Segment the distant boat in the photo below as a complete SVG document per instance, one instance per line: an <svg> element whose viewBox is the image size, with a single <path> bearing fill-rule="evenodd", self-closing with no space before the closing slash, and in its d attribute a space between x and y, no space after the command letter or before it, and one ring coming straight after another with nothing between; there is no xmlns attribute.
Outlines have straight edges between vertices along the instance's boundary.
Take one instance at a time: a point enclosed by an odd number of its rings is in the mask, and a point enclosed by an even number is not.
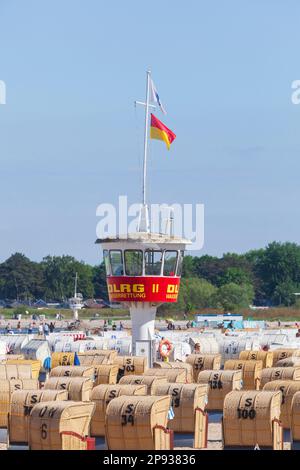
<svg viewBox="0 0 300 470"><path fill-rule="evenodd" d="M78 320L78 310L82 310L80 309L84 308L83 297L81 293L77 293L77 288L78 276L76 272L75 281L74 295L73 297L69 299L69 308L73 311L73 315L74 319Z"/></svg>

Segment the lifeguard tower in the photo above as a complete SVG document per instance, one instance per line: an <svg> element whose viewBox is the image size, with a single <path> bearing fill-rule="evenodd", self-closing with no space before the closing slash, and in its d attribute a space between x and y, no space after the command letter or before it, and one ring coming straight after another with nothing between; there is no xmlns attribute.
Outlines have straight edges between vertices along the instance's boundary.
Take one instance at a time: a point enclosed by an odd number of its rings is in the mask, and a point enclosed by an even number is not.
<svg viewBox="0 0 300 470"><path fill-rule="evenodd" d="M133 354L138 354L137 348L138 342L151 342L154 338L154 326L157 307L161 304L167 302L176 302L178 297L183 257L186 245L192 243L188 240L173 236L172 217L169 224L169 233L151 233L150 228L148 209L146 201L146 176L149 108L149 91L150 71L147 71L146 103L137 103L145 106L145 128L143 178L143 201L141 205L139 223L136 232L109 238L99 239L95 242L101 244L105 263L109 298L111 302L120 302L129 307L132 324L132 348Z"/></svg>

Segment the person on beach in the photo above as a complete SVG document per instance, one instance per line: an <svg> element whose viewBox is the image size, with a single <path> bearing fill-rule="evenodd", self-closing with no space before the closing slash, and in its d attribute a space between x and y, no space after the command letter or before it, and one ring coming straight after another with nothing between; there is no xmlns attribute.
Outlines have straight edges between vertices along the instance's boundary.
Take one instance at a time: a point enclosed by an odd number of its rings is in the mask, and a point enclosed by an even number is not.
<svg viewBox="0 0 300 470"><path fill-rule="evenodd" d="M49 327L48 323L45 323L43 329L43 333L44 331L45 336L49 335Z"/></svg>
<svg viewBox="0 0 300 470"><path fill-rule="evenodd" d="M44 330L43 325L41 322L38 327L38 335L43 336Z"/></svg>

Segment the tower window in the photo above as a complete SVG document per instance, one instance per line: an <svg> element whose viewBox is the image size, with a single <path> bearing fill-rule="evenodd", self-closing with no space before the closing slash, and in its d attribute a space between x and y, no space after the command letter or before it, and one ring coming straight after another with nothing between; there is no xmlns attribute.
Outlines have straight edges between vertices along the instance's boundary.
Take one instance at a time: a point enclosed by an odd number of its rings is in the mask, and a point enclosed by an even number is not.
<svg viewBox="0 0 300 470"><path fill-rule="evenodd" d="M110 259L111 269L112 275L116 276L120 276L124 275L122 251L120 250L110 250L109 255Z"/></svg>
<svg viewBox="0 0 300 470"><path fill-rule="evenodd" d="M181 276L182 272L183 259L184 255L184 251L179 251L178 258L177 268L176 273L177 276Z"/></svg>
<svg viewBox="0 0 300 470"><path fill-rule="evenodd" d="M175 276L177 260L177 251L166 250L164 254L164 262L163 275L166 276Z"/></svg>
<svg viewBox="0 0 300 470"><path fill-rule="evenodd" d="M148 275L161 275L162 257L162 251L156 250L146 250L145 253L145 274Z"/></svg>
<svg viewBox="0 0 300 470"><path fill-rule="evenodd" d="M108 250L103 250L103 257L106 271L106 275L109 276L111 275L111 271L109 259L109 255Z"/></svg>
<svg viewBox="0 0 300 470"><path fill-rule="evenodd" d="M124 254L125 262L125 269L126 275L133 276L141 276L143 273L143 252L140 250L125 250Z"/></svg>

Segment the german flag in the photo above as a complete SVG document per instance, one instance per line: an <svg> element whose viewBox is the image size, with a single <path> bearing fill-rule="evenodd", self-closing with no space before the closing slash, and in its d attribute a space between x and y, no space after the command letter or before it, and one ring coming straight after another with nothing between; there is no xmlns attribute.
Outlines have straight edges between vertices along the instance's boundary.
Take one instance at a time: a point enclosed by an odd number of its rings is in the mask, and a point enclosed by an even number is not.
<svg viewBox="0 0 300 470"><path fill-rule="evenodd" d="M150 138L164 141L166 144L169 151L169 149L171 144L176 137L176 135L169 129L156 117L151 113Z"/></svg>

